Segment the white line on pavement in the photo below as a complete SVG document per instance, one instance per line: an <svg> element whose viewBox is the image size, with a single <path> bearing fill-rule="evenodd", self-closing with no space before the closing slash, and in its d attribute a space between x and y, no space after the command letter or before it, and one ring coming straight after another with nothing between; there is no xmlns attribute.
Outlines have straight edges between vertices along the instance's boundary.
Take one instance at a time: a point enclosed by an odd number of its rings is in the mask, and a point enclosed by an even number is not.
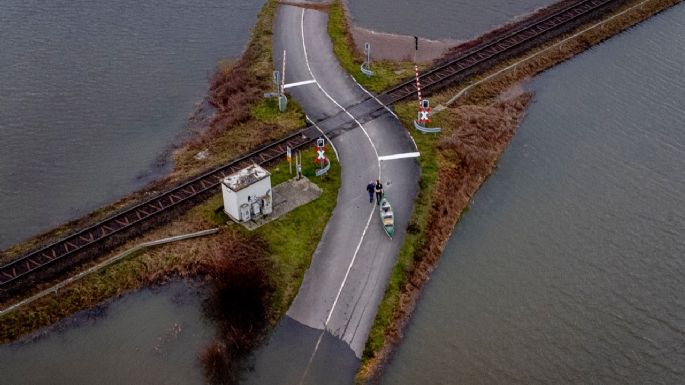
<svg viewBox="0 0 685 385"><path fill-rule="evenodd" d="M378 157L378 152L375 145L371 139L368 133L361 123L346 109L341 105L325 91L318 81L316 83L318 87L326 96L330 100L351 118L353 119L355 123L359 126L367 137L377 157ZM304 14L306 9L303 7L301 18L301 29L302 39L305 61L308 70L313 79L316 80L309 63L308 58L304 36ZM381 179L381 172L380 161L378 161L378 168L379 172L378 179Z"/></svg>
<svg viewBox="0 0 685 385"><path fill-rule="evenodd" d="M357 81L354 77L355 76L350 75L350 76L355 83L365 92L374 99L389 112L397 119L399 120L398 116L386 105L381 102L378 98L367 90L359 83Z"/></svg>
<svg viewBox="0 0 685 385"><path fill-rule="evenodd" d="M362 234L338 291L330 310L324 323L322 332L319 337L306 368L301 379L300 384L304 382L324 334L326 330L327 325L331 318L341 294L352 267L353 266L366 233L368 229L373 215L375 211L375 204L370 213ZM370 137L368 133L363 126L356 118L325 91L318 81L316 83L318 87L324 94L329 99L355 121L364 133L369 141L373 149L377 159L378 165L378 179L381 179L381 166L377 149ZM306 46L304 32L304 17L306 9L303 8L301 16L301 33L305 62L312 79L316 80L309 63Z"/></svg>
<svg viewBox="0 0 685 385"><path fill-rule="evenodd" d="M339 164L340 160L339 155L335 146L330 138L325 134L323 130L321 130L317 124L311 119L310 119L308 115L305 115L306 120L308 120L328 141L333 149L335 154Z"/></svg>
<svg viewBox="0 0 685 385"><path fill-rule="evenodd" d="M399 120L399 118L388 106L384 104L374 95L363 87L354 77L355 76L350 75L350 76L355 83L365 92L370 96L373 98L382 106L388 111L398 120ZM418 147L413 137L410 132L407 131L408 134L414 145L414 147L418 152Z"/></svg>
<svg viewBox="0 0 685 385"><path fill-rule="evenodd" d="M407 153L388 155L378 157L381 161L398 159L411 158L419 157L420 156L420 152L410 152L412 153Z"/></svg>
<svg viewBox="0 0 685 385"><path fill-rule="evenodd" d="M300 81L302 82L289 83L284 85L284 89L286 89L294 87L316 83L316 80L311 79L313 80Z"/></svg>

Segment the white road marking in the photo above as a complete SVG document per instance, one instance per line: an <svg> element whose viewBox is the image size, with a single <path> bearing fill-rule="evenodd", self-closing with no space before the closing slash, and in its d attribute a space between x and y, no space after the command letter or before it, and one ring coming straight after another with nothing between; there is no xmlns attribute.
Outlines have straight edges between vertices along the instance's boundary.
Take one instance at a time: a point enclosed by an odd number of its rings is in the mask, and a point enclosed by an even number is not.
<svg viewBox="0 0 685 385"><path fill-rule="evenodd" d="M381 161L398 159L411 158L419 157L420 156L420 152L410 152L412 153L407 153L388 155L378 157Z"/></svg>
<svg viewBox="0 0 685 385"><path fill-rule="evenodd" d="M359 83L357 81L351 74L350 76L355 83L365 92L374 99L389 112L397 119L399 120L398 116L386 105L381 102L378 98L367 90Z"/></svg>
<svg viewBox="0 0 685 385"><path fill-rule="evenodd" d="M302 82L289 83L284 85L284 89L286 89L294 87L316 83L316 80L311 79L313 80L300 81Z"/></svg>
<svg viewBox="0 0 685 385"><path fill-rule="evenodd" d="M378 157L378 152L375 145L371 139L368 133L361 123L346 109L341 105L325 91L318 81L316 83L318 87L325 95L329 99L352 119L362 130L367 137L377 157ZM301 21L301 29L302 39L305 61L308 70L313 79L316 80L309 63L308 58L304 36L304 13L306 9L303 8L302 12ZM378 166L379 172L378 179L381 179L381 174L380 161L378 161Z"/></svg>
<svg viewBox="0 0 685 385"><path fill-rule="evenodd" d="M375 211L375 204L372 210L371 210L362 234L338 291L334 301L323 325L323 329L318 339L307 366L299 384L302 384L307 375L314 357L318 349L319 345L326 330L327 325L331 318L346 282L352 267L353 266ZM347 114L359 126L366 136L372 147L376 156L378 164L378 179L381 180L381 165L377 149L370 137L368 133L363 126L356 118L325 91L317 80L316 84L326 97ZM303 8L301 16L301 33L305 62L312 79L316 80L309 63L308 58L304 33L304 19L305 9Z"/></svg>
<svg viewBox="0 0 685 385"><path fill-rule="evenodd" d="M305 114L305 118L326 138L331 145L338 161L340 164L340 160L339 155L335 146L332 141L319 127L313 120L309 118L309 116Z"/></svg>
<svg viewBox="0 0 685 385"><path fill-rule="evenodd" d="M419 150L417 145L413 137L409 131L407 131L407 132L410 137L410 138L412 141L416 150L418 151Z"/></svg>
<svg viewBox="0 0 685 385"><path fill-rule="evenodd" d="M382 106L389 112L399 121L399 117L386 105L381 102L377 97L367 90L351 75L350 76L352 79L357 85L360 88L366 93L373 98ZM418 147L413 137L409 131L407 131L408 134L414 145L414 147L418 152Z"/></svg>
<svg viewBox="0 0 685 385"><path fill-rule="evenodd" d="M371 211L365 227L352 259L347 269L345 276L324 324L324 330L325 330L340 297L343 288L345 284L352 266L354 263L362 242L370 223L375 207ZM362 130L367 137L376 155L379 173L377 179L381 180L381 168L380 161L377 149L370 137L368 133L360 122L346 109L341 105L325 91L318 81L316 83L318 87L326 96L329 99L349 116ZM302 40L305 62L312 79L316 80L309 63L305 39L304 36L304 19L305 9L303 9L301 16L301 28Z"/></svg>

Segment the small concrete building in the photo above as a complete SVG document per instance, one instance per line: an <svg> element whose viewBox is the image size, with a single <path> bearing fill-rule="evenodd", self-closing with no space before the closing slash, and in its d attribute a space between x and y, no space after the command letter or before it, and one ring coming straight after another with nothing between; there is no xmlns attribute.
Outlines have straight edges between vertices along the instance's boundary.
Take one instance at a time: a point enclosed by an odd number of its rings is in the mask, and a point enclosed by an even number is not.
<svg viewBox="0 0 685 385"><path fill-rule="evenodd" d="M224 212L235 221L240 222L244 222L260 216L272 213L272 191L271 186L270 173L258 165L254 164L239 171L225 178L221 183L224 206Z"/></svg>

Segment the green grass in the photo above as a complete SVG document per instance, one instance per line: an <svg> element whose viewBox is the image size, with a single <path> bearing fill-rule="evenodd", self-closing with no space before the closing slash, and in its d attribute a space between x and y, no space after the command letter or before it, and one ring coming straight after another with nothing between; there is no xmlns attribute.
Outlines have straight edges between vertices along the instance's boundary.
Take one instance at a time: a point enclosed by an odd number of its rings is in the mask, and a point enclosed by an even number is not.
<svg viewBox="0 0 685 385"><path fill-rule="evenodd" d="M420 190L411 215L406 237L399 254L398 260L394 267L383 299L380 305L366 344L362 360L362 366L382 348L385 342L385 333L392 320L393 313L398 304L402 287L406 284L407 278L414 261L417 250L421 247L428 221L428 215L432 202L433 188L437 179L439 168L437 152L435 148L438 136L431 134L412 133L421 154L419 158L421 169ZM415 116L416 108L413 102L397 105L395 109L402 122L413 131L412 121Z"/></svg>
<svg viewBox="0 0 685 385"><path fill-rule="evenodd" d="M310 264L312 256L321 238L324 229L337 203L337 196L341 181L340 174L340 167L332 151L326 153L332 163L331 168L327 174L321 177L315 176L316 167L313 161L316 154L313 148L302 152L303 174L323 190L322 195L317 199L292 211L284 216L259 228L255 231L271 245L271 255L276 265L278 273L276 278L277 290L274 297L274 309L276 314L284 314L287 310L301 284L306 270ZM288 171L288 162L284 161L272 169L272 178L274 185L281 180L286 180L292 177ZM295 168L293 163L293 173Z"/></svg>
<svg viewBox="0 0 685 385"><path fill-rule="evenodd" d="M52 296L46 297L3 317L0 321L0 343L7 342L38 328L49 325L75 312L104 302L109 298L176 275L186 276L195 274L195 268L204 257L212 255L212 242L222 237L221 233L214 237L186 241L148 249L89 276L61 290L58 299ZM277 272L278 290L278 311L284 312L295 293L336 201L339 182L339 167L336 162L326 178L311 178L325 190L321 198L266 226L257 232L271 243L277 265L283 272ZM275 139L304 126L304 115L300 106L290 99L287 112L279 114L273 101L261 99L256 105L250 107L253 119L207 140L200 148L211 145L217 155L213 161L218 165L254 147L254 140L249 139L257 129L270 131L259 133L267 140ZM147 232L145 236L156 239L223 225L228 219L221 208L222 196L218 193L168 224ZM271 58L272 28L278 1L268 0L260 12L249 43L250 66L248 71L251 75L269 82L273 66ZM100 209L79 221L71 222L51 232L16 246L3 258L10 258L58 236L102 218L145 197L144 193L138 193L108 207ZM216 164L189 161L184 171L178 171L179 178L188 178ZM141 238L136 238L101 257L106 258L141 242ZM314 154L310 151L304 155L305 173L314 173L311 164ZM227 74L236 63L227 61L218 63L218 70ZM183 154L191 159L197 150L189 146ZM285 180L277 170L274 174L276 180ZM278 166L287 173L287 161ZM36 285L35 292L43 288ZM155 189L165 188L156 185Z"/></svg>
<svg viewBox="0 0 685 385"><path fill-rule="evenodd" d="M322 195L314 201L299 207L276 220L268 223L251 232L238 225L234 225L239 231L258 236L266 240L270 244L271 257L275 265L273 278L276 288L272 303L274 316L279 319L287 310L301 284L306 270L310 264L311 258L318 244L324 229L337 203L337 196L340 185L340 167L332 151L328 151L327 155L333 163L329 172L321 177L315 176L316 167L313 162L316 154L314 148L302 152L303 174L323 190ZM295 166L293 161L293 175L289 173L288 163L284 160L270 169L273 187L295 176ZM201 210L204 216L214 221L217 215L223 216L222 207L223 203L221 193L213 196Z"/></svg>
<svg viewBox="0 0 685 385"><path fill-rule="evenodd" d="M399 62L383 61L372 61L371 68L375 73L373 77L368 77L361 72L360 66L364 60L355 54L347 20L344 9L340 0L336 0L332 5L329 11L328 32L333 44L333 50L342 67L358 81L363 86L369 90L378 93L398 83L406 78L411 76L414 70L413 63L406 61Z"/></svg>
<svg viewBox="0 0 685 385"><path fill-rule="evenodd" d="M261 122L269 124L275 124L287 127L303 127L307 124L304 119L304 112L300 105L293 99L289 97L288 100L287 110L284 112L280 112L278 106L278 99L274 97L263 99L250 108L252 117Z"/></svg>
<svg viewBox="0 0 685 385"><path fill-rule="evenodd" d="M431 208L433 188L436 182L439 168L436 148L437 136L415 133L414 137L421 154L419 160L421 168L420 191L414 206L405 240L399 254L398 260L394 267L383 299L380 305L366 344L362 360L362 366L382 348L385 342L385 333L391 323L393 314L398 304L402 287L405 285L417 251L421 247L428 221L428 214ZM328 31L333 43L333 49L342 67L366 88L374 92L379 92L398 83L413 72L413 62L394 62L384 61L372 63L372 69L376 75L369 78L360 71L362 59L356 56L353 49L346 16L340 1L335 1L329 11ZM413 132L414 130L412 122L416 115L416 106L414 101L394 106L395 110L403 123Z"/></svg>

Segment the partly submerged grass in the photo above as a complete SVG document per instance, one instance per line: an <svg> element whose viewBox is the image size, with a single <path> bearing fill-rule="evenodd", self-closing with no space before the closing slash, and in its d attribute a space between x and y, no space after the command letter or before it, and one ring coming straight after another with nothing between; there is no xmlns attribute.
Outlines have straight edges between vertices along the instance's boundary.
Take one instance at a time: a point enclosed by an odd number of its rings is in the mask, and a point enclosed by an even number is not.
<svg viewBox="0 0 685 385"><path fill-rule="evenodd" d="M211 121L205 121L210 111L200 110L190 119L197 132L187 133L190 137L172 152L174 168L170 174L154 182L142 190L131 194L105 207L98 209L87 215L15 245L0 253L0 263L6 263L23 254L64 237L138 203L185 180L189 180L203 172L223 164L267 142L278 139L304 126L304 112L294 100L289 100L287 113L276 115L272 107L273 101L262 99L262 92L272 87L272 29L278 4L278 0L268 0L259 13L245 52L239 60L220 60L210 83L209 98L216 106L216 110L211 117ZM194 156L201 151L206 151L206 159Z"/></svg>
<svg viewBox="0 0 685 385"><path fill-rule="evenodd" d="M237 225L225 226L227 219L222 209L223 202L221 193L216 194L202 204L196 206L172 223L148 233L143 238L128 242L110 253L109 257L131 248L137 243L219 226L223 228L217 235L170 244L141 251L67 286L59 291L18 309L0 318L0 343L6 343L39 328L52 324L64 317L83 309L89 308L147 284L160 284L174 276L195 276L206 272L206 262L223 243L236 241L235 232L240 232L246 237L255 237L265 240L269 244L270 256L275 268L270 272L275 291L269 313L272 323L285 313L297 290L328 220L334 209L340 184L340 168L333 155L329 154L334 162L328 174L323 177L314 177L314 149L303 151L303 174L324 190L321 197L252 232ZM271 169L274 183L278 183L289 179L287 162L283 161Z"/></svg>
<svg viewBox="0 0 685 385"><path fill-rule="evenodd" d="M270 247L270 256L275 266L273 278L276 290L273 299L273 308L271 313L276 320L283 315L296 294L326 225L337 203L337 195L340 184L340 166L332 152L326 154L333 164L327 174L321 177L315 176L316 167L313 162L316 152L312 147L302 152L303 174L322 189L322 194L319 198L288 213L277 220L268 223L253 231L249 231L236 224L230 224L231 229L247 234L252 234L266 240ZM222 209L223 202L221 194L217 194L205 204L196 208L207 220L214 220L224 223L228 220ZM270 169L272 185L277 185L295 177L295 166L293 161L292 174L289 170L288 162L284 160Z"/></svg>
<svg viewBox="0 0 685 385"><path fill-rule="evenodd" d="M229 233L239 230L230 228L212 237L184 241L148 249L128 257L61 290L58 295L47 296L0 318L0 343L11 341L34 330L54 323L60 319L81 310L101 304L109 299L149 284L159 284L173 276L190 276L201 274L203 261L222 242L232 239ZM271 244L277 268L274 279L278 285L274 305L276 314L281 314L292 299L334 206L340 181L338 164L334 163L328 177L311 179L320 184L324 191L322 197L255 232L252 236L262 236ZM174 154L178 167L173 175L149 189L156 191L163 189L166 183L172 183L231 159L263 142L276 139L303 126L303 114L297 103L290 99L287 113L276 113L277 108L273 101L260 98L247 107L250 115L248 120L192 142ZM143 242L201 230L225 224L226 218L221 209L222 201L221 194L217 194L169 223L123 244L97 259L104 260ZM268 0L259 15L247 52L252 60L244 71L264 81L264 87L269 86L272 66L271 59L271 30L277 5L277 0ZM74 228L82 227L149 196L147 192L140 192L87 216L13 248L3 256L8 260L41 244L73 232ZM220 63L217 71L228 78L238 66L246 63ZM304 156L304 172L313 174L311 162L314 156L310 149ZM274 169L275 182L283 181L282 171L288 172L285 161ZM193 158L194 153L203 148L209 148L210 159L202 161ZM35 292L48 288L57 281L36 284ZM93 262L80 267L86 270Z"/></svg>

